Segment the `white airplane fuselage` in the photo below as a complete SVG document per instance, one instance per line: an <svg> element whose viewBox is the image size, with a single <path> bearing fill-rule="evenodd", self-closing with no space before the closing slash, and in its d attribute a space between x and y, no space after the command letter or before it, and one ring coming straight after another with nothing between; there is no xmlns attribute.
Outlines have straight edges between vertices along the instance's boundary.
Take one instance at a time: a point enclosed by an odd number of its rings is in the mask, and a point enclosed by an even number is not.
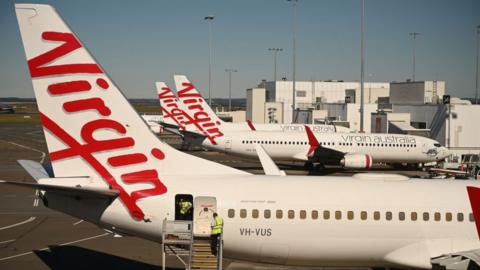
<svg viewBox="0 0 480 270"><path fill-rule="evenodd" d="M430 258L456 251L480 248L475 225L469 218L471 211L466 186L480 186L477 181L413 180L366 180L342 177L328 177L316 178L300 176L286 178L259 176L234 176L188 177L164 175L163 179L169 190L165 195L145 199L138 204L151 222L141 222L132 220L119 199L105 209L99 220L89 220L110 230L141 236L156 241L161 239L163 219L174 219L175 194L190 194L194 196L216 196L218 213L224 218L224 255L229 258L247 261L290 265L381 266L391 265L426 268L430 267ZM85 219L94 212L91 204L66 198L55 202L55 196L48 197L49 206ZM259 210L258 218L252 218L252 210ZM270 218L264 218L264 210L271 210ZM246 217L240 217L240 209L246 209ZM282 210L283 218L277 218L276 210ZM230 208L236 212L232 219L228 214ZM65 209L66 205L67 199L74 209ZM456 220L459 213L463 214L463 221ZM318 217L312 219L312 211L317 211ZM329 219L325 218L324 211L329 211ZM412 213L416 213L416 220L412 220ZM293 218L288 213L293 210ZM337 211L342 213L340 218Z"/></svg>
<svg viewBox="0 0 480 270"><path fill-rule="evenodd" d="M374 162L401 163L424 163L438 161L444 158L448 155L447 149L439 145L437 141L428 138L408 135L388 134L331 133L319 134L315 135L321 147L337 150L346 154L370 155ZM204 140L202 144L205 148L245 157L256 157L255 144L261 144L272 159L279 161L308 161L307 153L310 147L306 133L285 133L254 131L247 131L245 132L233 132L225 133L225 136L216 139L214 144L209 140Z"/></svg>

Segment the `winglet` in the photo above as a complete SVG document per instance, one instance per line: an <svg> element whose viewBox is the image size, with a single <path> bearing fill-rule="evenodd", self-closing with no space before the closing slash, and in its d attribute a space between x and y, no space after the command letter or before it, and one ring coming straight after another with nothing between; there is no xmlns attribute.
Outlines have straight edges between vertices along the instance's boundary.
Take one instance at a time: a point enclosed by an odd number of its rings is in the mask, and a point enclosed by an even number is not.
<svg viewBox="0 0 480 270"><path fill-rule="evenodd" d="M480 188L469 186L467 186L467 190L472 210L474 216L475 222L476 227L479 238L480 238Z"/></svg>
<svg viewBox="0 0 480 270"><path fill-rule="evenodd" d="M256 131L256 129L251 120L246 120L247 123L249 127L252 131Z"/></svg>
<svg viewBox="0 0 480 270"><path fill-rule="evenodd" d="M315 136L311 130L309 126L305 125L305 129L308 137L310 147L307 153L307 156L310 156L315 150L319 145L319 144Z"/></svg>

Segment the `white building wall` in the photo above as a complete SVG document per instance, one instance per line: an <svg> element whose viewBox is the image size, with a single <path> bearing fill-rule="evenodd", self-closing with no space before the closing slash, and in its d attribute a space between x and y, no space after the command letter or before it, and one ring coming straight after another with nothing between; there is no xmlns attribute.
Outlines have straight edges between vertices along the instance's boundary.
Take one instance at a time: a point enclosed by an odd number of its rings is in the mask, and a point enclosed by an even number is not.
<svg viewBox="0 0 480 270"><path fill-rule="evenodd" d="M303 109L311 108L311 105L321 101L323 103L345 103L345 90L354 90L356 94L356 103L360 102L360 82L335 82L313 81L296 81L296 87L297 92L296 99L296 107ZM274 83L268 82L265 84L268 92L268 101L275 102L283 102L283 107L284 123L290 123L292 118L292 105L293 99L292 95L293 83L292 81L278 81ZM365 83L365 103L376 103L378 98L379 97L388 96L390 84L385 82L374 82L370 83Z"/></svg>
<svg viewBox="0 0 480 270"><path fill-rule="evenodd" d="M263 88L252 88L247 90L247 119L255 123L265 123L264 113L265 109L266 90Z"/></svg>
<svg viewBox="0 0 480 270"><path fill-rule="evenodd" d="M391 83L390 88L390 103L395 104L438 104L441 100L445 92L445 81L419 81L417 82L411 82Z"/></svg>
<svg viewBox="0 0 480 270"><path fill-rule="evenodd" d="M360 104L356 104L350 103L351 104L340 103L335 104L321 104L320 107L321 110L328 110L328 117L333 117L339 121L348 121L350 124L350 129L353 131L360 131L360 114L359 112L360 108ZM371 132L371 113L377 111L377 104L365 104L364 111L364 130L367 134Z"/></svg>

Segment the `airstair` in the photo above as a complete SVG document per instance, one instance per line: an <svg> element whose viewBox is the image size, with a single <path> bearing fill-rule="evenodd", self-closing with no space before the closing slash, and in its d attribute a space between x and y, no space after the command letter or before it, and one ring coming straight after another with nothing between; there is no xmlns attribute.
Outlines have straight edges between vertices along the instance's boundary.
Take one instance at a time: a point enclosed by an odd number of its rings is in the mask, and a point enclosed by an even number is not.
<svg viewBox="0 0 480 270"><path fill-rule="evenodd" d="M210 225L211 215L216 209L216 202L214 197L197 197L194 201L194 220L164 220L162 228L162 269L166 270L166 262L167 258L175 258L183 264L187 270L222 270L223 244L222 234L218 239L217 256L214 256L211 251L211 245L210 236L211 230Z"/></svg>

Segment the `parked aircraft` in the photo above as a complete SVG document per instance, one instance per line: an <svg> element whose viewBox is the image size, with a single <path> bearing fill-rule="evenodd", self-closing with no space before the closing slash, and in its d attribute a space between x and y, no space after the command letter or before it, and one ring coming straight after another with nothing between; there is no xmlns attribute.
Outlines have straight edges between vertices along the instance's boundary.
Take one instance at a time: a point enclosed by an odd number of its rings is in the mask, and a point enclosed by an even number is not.
<svg viewBox="0 0 480 270"><path fill-rule="evenodd" d="M346 168L369 168L375 163L427 163L443 160L450 153L435 140L419 136L392 134L336 133L313 133L310 125L305 125L304 132L292 132L248 130L232 130L220 123L215 114L203 100L200 94L192 84L186 80L186 76L176 76L177 88L181 85L186 87L177 91L178 98L162 81L156 84L159 95L162 112L168 120L171 126L179 125L188 142L203 146L208 149L245 157L257 157L255 145L260 144L274 161L306 161L306 169L313 169L313 164L326 165L341 165Z"/></svg>
<svg viewBox="0 0 480 270"><path fill-rule="evenodd" d="M422 268L427 269L446 255L457 256L459 260L447 259L443 261L457 265L469 261L480 248L479 236L480 228L473 220L480 220L480 185L478 181L412 180L402 176L370 174L350 177L269 176L254 175L180 152L159 140L150 130L110 79L51 6L36 4L16 4L15 8L54 174L50 177L37 163L21 162L38 182L34 183L19 182L9 183L42 190L41 196L45 206L91 222L116 233L136 236L155 241L162 239L163 221L175 219L175 199L181 194L200 199L205 195L214 200L212 204L204 207L217 212L224 217L224 256L236 260L298 266L350 266ZM200 205L194 204L195 211L206 211Z"/></svg>

